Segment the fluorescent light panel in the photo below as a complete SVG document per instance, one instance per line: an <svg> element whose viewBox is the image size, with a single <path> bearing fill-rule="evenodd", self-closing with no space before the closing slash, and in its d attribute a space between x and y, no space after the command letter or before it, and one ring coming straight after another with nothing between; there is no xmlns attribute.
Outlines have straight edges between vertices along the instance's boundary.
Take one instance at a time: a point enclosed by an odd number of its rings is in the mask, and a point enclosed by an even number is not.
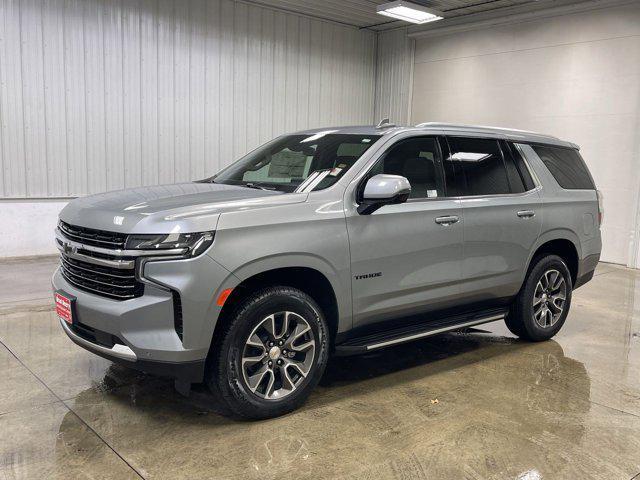
<svg viewBox="0 0 640 480"><path fill-rule="evenodd" d="M377 13L383 15L405 21L418 24L422 24L439 20L443 18L440 13L432 9L411 2L403 1L395 1L377 6Z"/></svg>

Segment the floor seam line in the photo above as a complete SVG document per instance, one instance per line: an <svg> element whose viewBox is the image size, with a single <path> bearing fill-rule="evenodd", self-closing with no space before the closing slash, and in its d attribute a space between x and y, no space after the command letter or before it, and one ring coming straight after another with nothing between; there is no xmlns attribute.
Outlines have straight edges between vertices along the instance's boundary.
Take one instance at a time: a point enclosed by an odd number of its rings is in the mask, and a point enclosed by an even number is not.
<svg viewBox="0 0 640 480"><path fill-rule="evenodd" d="M55 400L51 402L39 403L32 405L29 407L22 409L15 410L11 410L0 412L0 416L14 414L18 413L32 409L46 406L53 405L57 403L61 403L64 402L60 399L57 399L57 396Z"/></svg>
<svg viewBox="0 0 640 480"><path fill-rule="evenodd" d="M0 345L6 348L9 353L32 375L56 398L57 398L59 402L83 424L119 458L141 479L145 480L145 477L123 457L95 430L71 408L37 375L15 354L11 348L9 348L0 338Z"/></svg>
<svg viewBox="0 0 640 480"><path fill-rule="evenodd" d="M589 399L589 402L602 407L616 411L620 413L629 415L633 416L637 418L640 418L640 414L638 414L630 412L608 405Z"/></svg>
<svg viewBox="0 0 640 480"><path fill-rule="evenodd" d="M594 274L594 277L598 276L607 275L605 274L615 273L616 271L617 270L612 270L610 271L609 271L597 273Z"/></svg>

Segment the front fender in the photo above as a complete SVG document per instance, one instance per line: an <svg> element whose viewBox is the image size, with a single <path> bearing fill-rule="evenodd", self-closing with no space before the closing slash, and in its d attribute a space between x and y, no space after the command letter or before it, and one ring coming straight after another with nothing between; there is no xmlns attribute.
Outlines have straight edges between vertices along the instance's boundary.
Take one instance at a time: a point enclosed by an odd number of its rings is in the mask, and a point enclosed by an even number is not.
<svg viewBox="0 0 640 480"><path fill-rule="evenodd" d="M278 269L295 267L302 268L309 268L318 271L327 279L331 286L335 295L338 309L339 321L338 332L351 327L351 285L346 283L337 269L323 258L306 252L291 252L271 255L255 259L240 266L232 271L233 276L243 281L259 274Z"/></svg>

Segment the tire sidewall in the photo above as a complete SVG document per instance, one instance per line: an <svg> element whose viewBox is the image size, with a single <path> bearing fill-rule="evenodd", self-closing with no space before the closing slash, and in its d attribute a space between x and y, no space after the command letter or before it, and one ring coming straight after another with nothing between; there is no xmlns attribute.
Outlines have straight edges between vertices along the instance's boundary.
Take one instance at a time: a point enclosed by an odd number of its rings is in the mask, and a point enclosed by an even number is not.
<svg viewBox="0 0 640 480"><path fill-rule="evenodd" d="M222 358L227 374L222 380L238 402L238 406L242 415L256 418L276 416L297 408L307 397L319 381L327 362L329 349L326 323L320 309L312 299L296 289L281 287L253 296L241 307L229 333L222 345ZM296 390L280 400L266 400L251 392L245 383L241 363L245 342L256 325L269 315L280 311L290 311L302 316L310 324L316 343L316 350L312 368L306 378L297 386Z"/></svg>
<svg viewBox="0 0 640 480"><path fill-rule="evenodd" d="M538 259L528 276L521 300L520 310L524 316L523 326L531 340L545 340L551 338L561 329L565 322L570 309L573 288L571 275L568 268L563 260L559 257L555 255L550 255ZM544 328L539 326L533 317L533 298L537 284L544 272L551 269L558 270L563 276L567 286L565 303L563 311L557 322L551 328Z"/></svg>

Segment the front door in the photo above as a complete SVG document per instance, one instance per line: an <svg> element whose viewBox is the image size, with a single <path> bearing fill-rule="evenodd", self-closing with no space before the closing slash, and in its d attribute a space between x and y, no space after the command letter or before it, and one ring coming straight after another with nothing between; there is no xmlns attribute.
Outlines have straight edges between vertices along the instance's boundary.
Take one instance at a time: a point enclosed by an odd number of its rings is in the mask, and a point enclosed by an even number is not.
<svg viewBox="0 0 640 480"><path fill-rule="evenodd" d="M442 151L439 138L434 137L413 137L400 140L389 147L361 182L362 184L373 175L381 173L402 175L408 179L412 188L409 200L402 204L384 206L370 215L359 215L355 211L347 215L347 227L350 241L354 327L360 327L370 323L451 306L458 298L461 269L463 231L463 221L460 201L446 196L442 167Z"/></svg>

